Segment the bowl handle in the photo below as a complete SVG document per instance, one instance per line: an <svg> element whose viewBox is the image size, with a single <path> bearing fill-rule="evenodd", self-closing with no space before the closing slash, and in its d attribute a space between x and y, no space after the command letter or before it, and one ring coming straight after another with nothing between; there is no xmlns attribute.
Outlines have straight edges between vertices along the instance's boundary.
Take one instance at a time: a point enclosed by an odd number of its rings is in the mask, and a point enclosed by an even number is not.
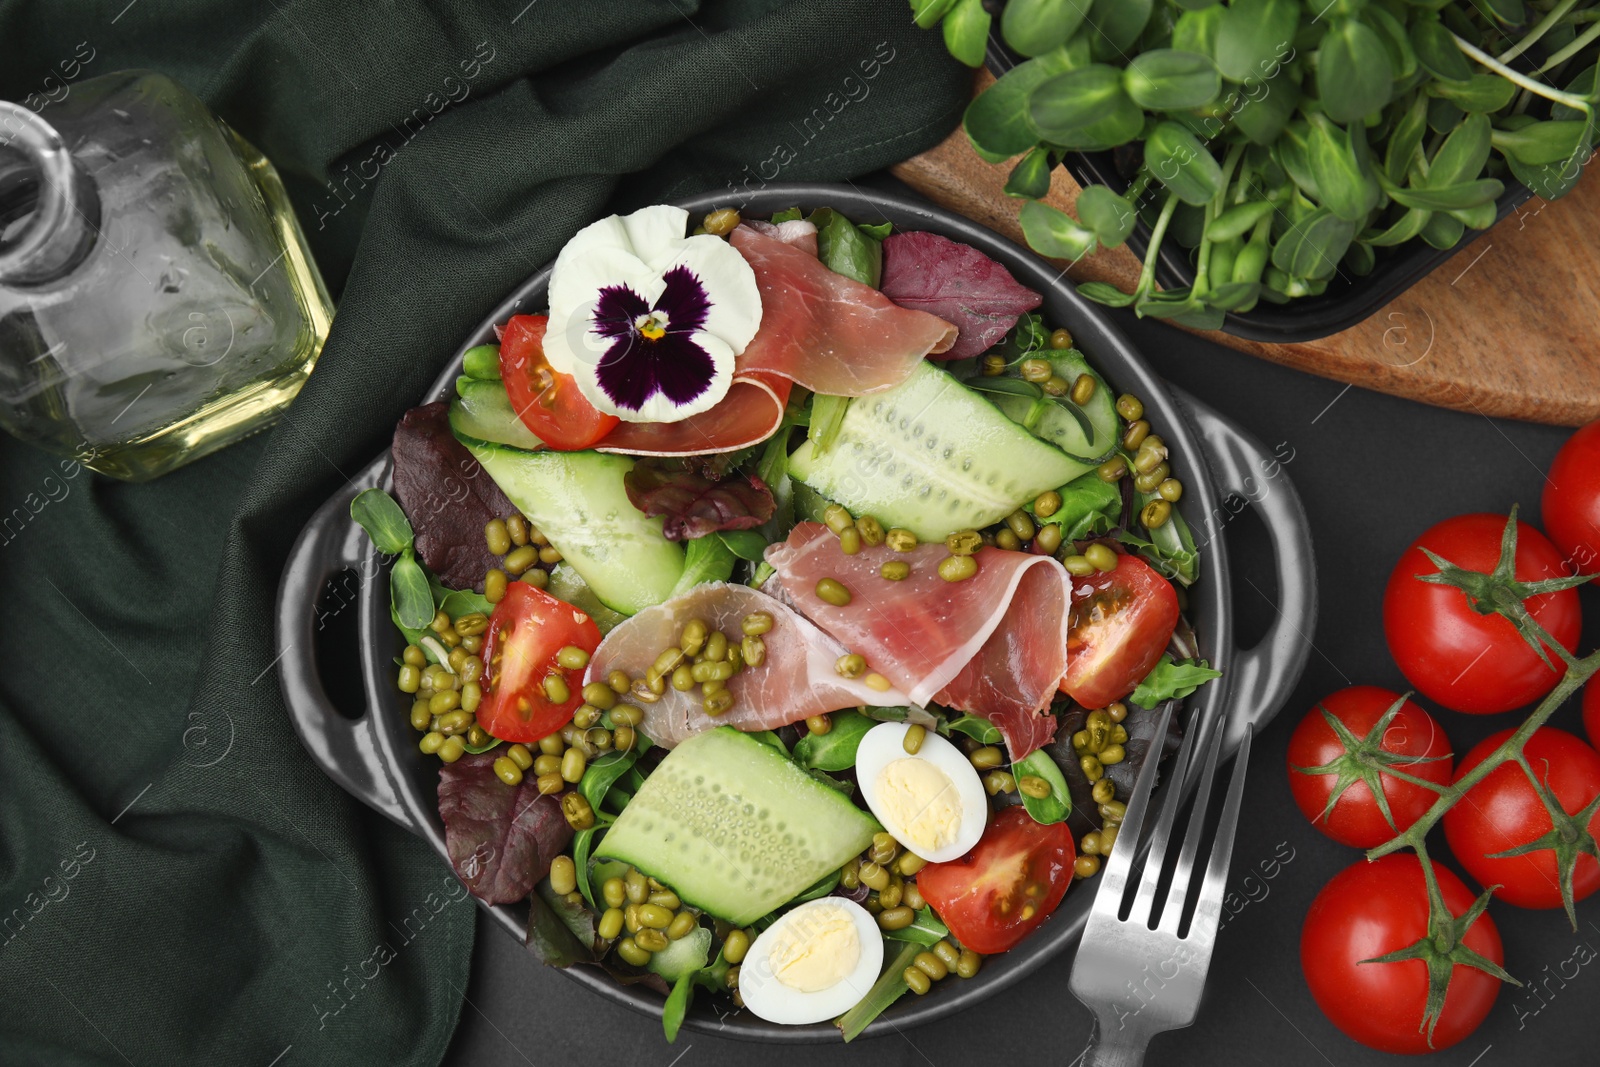
<svg viewBox="0 0 1600 1067"><path fill-rule="evenodd" d="M350 503L360 491L383 485L388 461L387 452L321 506L302 531L290 553L281 579L275 624L280 687L292 722L303 744L323 771L354 796L407 829L417 830L403 805L398 784L388 776L374 717L365 706L359 718L349 718L336 707L323 687L317 664L315 631L325 621L318 607L330 579L341 571L356 570L363 582L383 579L382 558L376 553L366 535L350 518ZM353 671L361 661L357 649L351 648L346 662ZM350 597L342 610L356 611L359 597Z"/></svg>
<svg viewBox="0 0 1600 1067"><path fill-rule="evenodd" d="M1223 502L1223 517L1211 516L1196 531L1197 540L1215 538L1234 513L1227 502L1242 498L1257 510L1272 544L1278 590L1277 617L1254 648L1236 650L1232 657L1228 734L1224 740L1225 750L1232 751L1242 738L1247 723L1260 729L1279 709L1299 681L1311 650L1317 615L1316 569L1308 516L1285 467L1285 458L1269 449L1213 409L1183 391L1175 389L1204 445L1219 501Z"/></svg>

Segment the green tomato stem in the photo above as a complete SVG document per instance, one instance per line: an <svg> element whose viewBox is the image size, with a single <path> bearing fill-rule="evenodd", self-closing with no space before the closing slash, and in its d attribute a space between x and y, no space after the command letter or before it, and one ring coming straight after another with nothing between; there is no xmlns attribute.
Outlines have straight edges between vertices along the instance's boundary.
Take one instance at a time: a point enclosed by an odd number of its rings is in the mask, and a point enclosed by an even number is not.
<svg viewBox="0 0 1600 1067"><path fill-rule="evenodd" d="M1499 62L1459 36L1452 33L1452 37L1460 51L1514 84L1552 101L1563 104L1587 115L1592 115L1592 107L1589 101L1583 97L1561 91L1530 78ZM1580 43L1575 39L1573 45Z"/></svg>
<svg viewBox="0 0 1600 1067"><path fill-rule="evenodd" d="M1562 0L1515 45L1497 57L1499 63L1508 63L1519 56L1537 42L1565 16L1576 4L1578 0Z"/></svg>
<svg viewBox="0 0 1600 1067"><path fill-rule="evenodd" d="M1485 759L1444 792L1427 812L1405 831L1367 852L1367 859L1374 860L1408 846L1421 854L1425 837L1451 807L1487 776L1509 761L1521 761L1523 748L1528 739L1543 725L1563 702L1600 670L1600 650L1572 663L1564 677L1514 733Z"/></svg>

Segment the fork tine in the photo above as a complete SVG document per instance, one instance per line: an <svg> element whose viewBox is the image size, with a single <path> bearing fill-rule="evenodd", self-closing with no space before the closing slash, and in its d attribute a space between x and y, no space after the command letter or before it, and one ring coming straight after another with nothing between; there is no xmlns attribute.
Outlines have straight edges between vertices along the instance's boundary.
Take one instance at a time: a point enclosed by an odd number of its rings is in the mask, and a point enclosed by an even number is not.
<svg viewBox="0 0 1600 1067"><path fill-rule="evenodd" d="M1195 859L1205 827L1205 822L1222 740L1225 731L1225 717L1219 716L1211 725L1210 737L1205 746L1205 764L1196 790L1194 806L1189 816L1183 843L1161 914L1158 928L1176 935L1188 892Z"/></svg>
<svg viewBox="0 0 1600 1067"><path fill-rule="evenodd" d="M1147 858L1138 889L1127 921L1148 924L1156 889L1166 855L1168 842L1177 812L1182 805L1192 765L1195 760L1196 734L1203 731L1187 732L1169 773L1168 788L1149 846Z"/></svg>
<svg viewBox="0 0 1600 1067"><path fill-rule="evenodd" d="M1138 841L1156 776L1160 749L1156 748L1147 755L1128 800L1119 840L1127 840L1127 847L1114 849L1101 874L1101 884L1095 895L1095 909L1109 908L1114 917L1120 910L1123 894ZM1163 712L1154 738L1165 740L1172 711L1170 702Z"/></svg>
<svg viewBox="0 0 1600 1067"><path fill-rule="evenodd" d="M1235 763L1226 801L1220 819L1197 906L1190 930L1207 930L1213 937L1217 928L1229 865L1233 849L1246 772L1253 735L1253 723L1247 725L1235 757Z"/></svg>

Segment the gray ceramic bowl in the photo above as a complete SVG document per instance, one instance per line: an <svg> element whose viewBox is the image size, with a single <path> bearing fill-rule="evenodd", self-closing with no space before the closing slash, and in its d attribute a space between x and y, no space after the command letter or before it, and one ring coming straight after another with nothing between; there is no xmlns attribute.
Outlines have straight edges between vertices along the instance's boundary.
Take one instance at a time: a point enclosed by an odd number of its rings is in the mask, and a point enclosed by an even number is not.
<svg viewBox="0 0 1600 1067"><path fill-rule="evenodd" d="M1189 614L1204 654L1224 675L1188 702L1186 729L1225 728L1230 751L1248 723L1261 726L1288 696L1304 667L1316 614L1311 542L1305 513L1288 478L1260 444L1207 407L1163 384L1100 308L1080 298L1051 266L985 228L925 202L835 185L771 185L733 205L755 218L790 207L834 206L859 223L890 222L899 230L929 230L969 244L1004 264L1020 282L1044 294L1045 320L1070 329L1078 345L1115 389L1136 394L1172 451L1173 472L1187 486L1181 508L1202 546L1202 578L1189 592ZM420 754L393 680L393 662L403 643L390 621L382 564L364 533L348 518L351 499L366 487L390 488L390 458L384 452L314 514L291 553L281 583L276 624L283 695L304 745L321 767L346 790L446 854L436 803L438 761ZM1072 949L1081 932L1097 882L1077 885L1049 921L1016 949L988 960L976 979L943 983L929 996L903 998L869 1027L868 1035L907 1029L979 1003ZM1254 502L1273 544L1279 594L1277 621L1255 648L1234 647L1226 525L1244 498ZM340 713L326 694L315 658L316 605L329 580L352 570L362 576L359 595L359 644L341 664L359 661L366 712L354 720ZM780 1027L702 995L687 1016L686 1027L725 1036L791 1044L839 1040L832 1024ZM495 340L492 327L513 315L544 310L548 266L521 285L468 337L419 404L449 397L466 349ZM602 996L659 1019L664 999L646 988L621 986L595 967L576 967L564 972ZM523 938L528 910L520 905L487 908L508 933ZM694 215L731 203L727 195L713 193L680 202Z"/></svg>

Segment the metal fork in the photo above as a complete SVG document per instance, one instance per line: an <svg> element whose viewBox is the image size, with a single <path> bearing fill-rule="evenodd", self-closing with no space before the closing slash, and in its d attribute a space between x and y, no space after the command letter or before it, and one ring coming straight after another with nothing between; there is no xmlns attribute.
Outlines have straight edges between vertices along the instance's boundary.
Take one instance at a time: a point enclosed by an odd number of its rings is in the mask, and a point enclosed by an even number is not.
<svg viewBox="0 0 1600 1067"><path fill-rule="evenodd" d="M1153 1034L1191 1025L1196 1017L1216 938L1253 731L1246 726L1193 913L1185 928L1183 919L1226 724L1220 714L1186 736L1169 772L1169 785L1146 850L1143 871L1130 903L1128 890L1159 760L1147 758L1138 776L1115 847L1105 867L1077 954L1070 983L1072 993L1096 1014L1096 1031L1082 1060L1083 1067L1138 1067ZM1188 794L1196 798L1161 909L1153 912L1175 822ZM1168 705L1155 738L1164 738L1172 711ZM1204 761L1196 784L1194 771L1200 760Z"/></svg>

